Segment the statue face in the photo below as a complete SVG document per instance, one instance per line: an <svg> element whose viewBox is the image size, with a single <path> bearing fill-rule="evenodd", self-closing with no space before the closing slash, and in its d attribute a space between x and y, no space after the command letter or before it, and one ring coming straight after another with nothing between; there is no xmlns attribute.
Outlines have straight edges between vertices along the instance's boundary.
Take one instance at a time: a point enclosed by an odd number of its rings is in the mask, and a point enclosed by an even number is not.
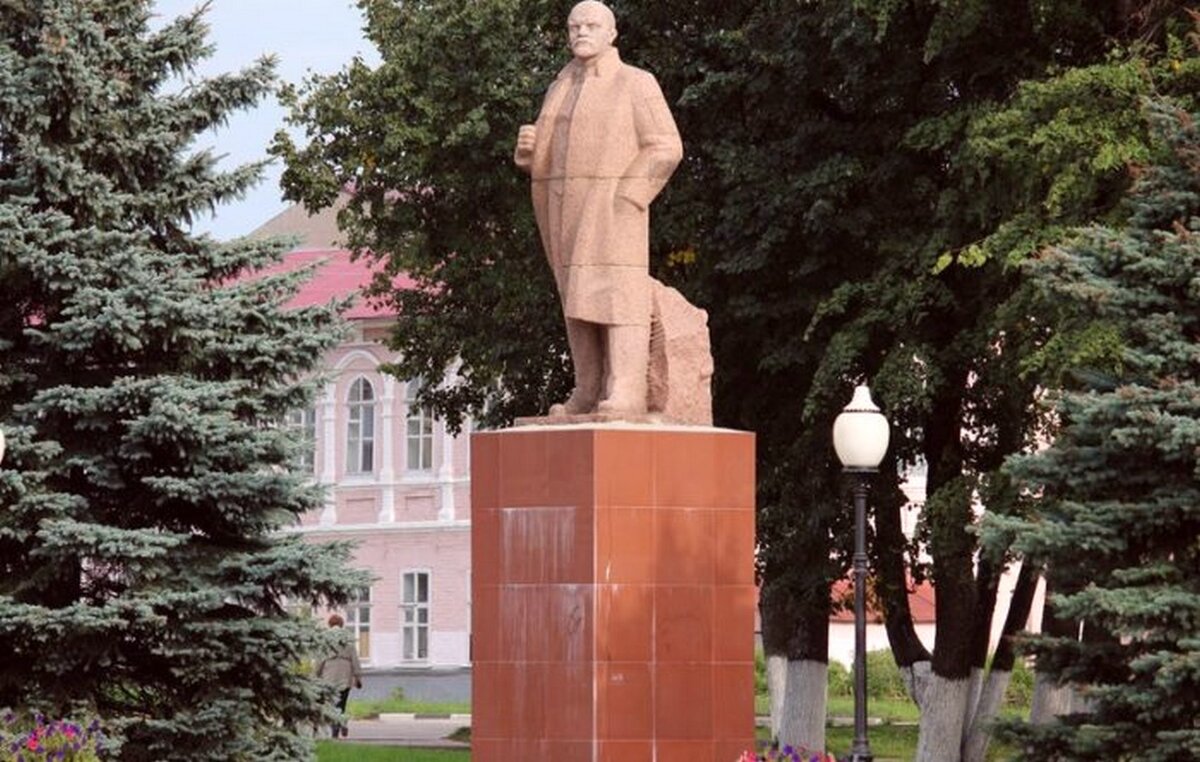
<svg viewBox="0 0 1200 762"><path fill-rule="evenodd" d="M568 33L569 47L576 58L587 61L611 48L616 36L615 24L611 11L598 2L584 2L575 6L568 17Z"/></svg>

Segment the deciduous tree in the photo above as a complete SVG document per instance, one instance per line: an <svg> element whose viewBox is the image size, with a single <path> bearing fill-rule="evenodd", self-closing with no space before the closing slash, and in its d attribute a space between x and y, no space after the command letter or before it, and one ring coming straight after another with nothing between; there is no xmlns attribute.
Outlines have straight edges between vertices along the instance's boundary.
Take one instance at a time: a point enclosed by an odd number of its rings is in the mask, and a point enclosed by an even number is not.
<svg viewBox="0 0 1200 762"><path fill-rule="evenodd" d="M1040 669L1060 683L1081 686L1084 704L1050 724L1009 726L1007 735L1018 740L1025 759L1086 760L1114 758L1190 761L1200 755L1200 643L1196 637L1200 611L1200 487L1200 356L1200 311L1195 282L1200 263L1200 141L1195 114L1167 101L1154 101L1147 109L1162 146L1139 174L1128 203L1127 224L1091 226L1074 231L1062 245L1046 250L1030 267L1039 284L1068 305L1074 323L1108 326L1117 340L1117 352L1075 358L1069 367L1077 373L1075 388L1060 395L1056 408L1063 424L1053 444L1043 452L1015 460L1011 470L1039 500L1036 520L993 522L996 535L1016 531L1018 549L1054 569L1061 593L1054 602L1060 616L1081 622L1083 633L1049 634L1032 643Z"/></svg>

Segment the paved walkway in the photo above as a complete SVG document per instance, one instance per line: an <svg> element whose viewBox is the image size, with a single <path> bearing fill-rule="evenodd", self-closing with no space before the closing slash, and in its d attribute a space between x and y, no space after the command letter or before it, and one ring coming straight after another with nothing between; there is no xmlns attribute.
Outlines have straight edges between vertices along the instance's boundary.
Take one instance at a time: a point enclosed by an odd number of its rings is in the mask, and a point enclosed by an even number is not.
<svg viewBox="0 0 1200 762"><path fill-rule="evenodd" d="M447 736L459 729L470 725L469 715L446 718L418 718L411 715L385 715L379 720L350 720L349 725L349 736L343 742L438 748L469 748L468 744L447 740Z"/></svg>
<svg viewBox="0 0 1200 762"><path fill-rule="evenodd" d="M384 714L377 720L350 720L350 735L342 742L434 748L470 748L468 744L446 738L461 728L470 728L471 715L425 716L406 714ZM847 717L831 718L830 725L852 725L854 719ZM873 717L868 719L871 725L882 724L882 720ZM769 719L760 716L757 720L759 725L765 725ZM913 723L894 722L898 725L917 724Z"/></svg>

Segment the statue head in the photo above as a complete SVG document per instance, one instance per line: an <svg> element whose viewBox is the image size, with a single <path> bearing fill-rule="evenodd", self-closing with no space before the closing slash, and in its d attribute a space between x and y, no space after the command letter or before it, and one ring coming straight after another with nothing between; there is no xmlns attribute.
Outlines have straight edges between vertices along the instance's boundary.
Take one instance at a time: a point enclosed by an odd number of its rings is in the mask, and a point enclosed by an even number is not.
<svg viewBox="0 0 1200 762"><path fill-rule="evenodd" d="M575 58L585 61L600 55L612 47L617 35L615 16L607 6L596 0L585 0L574 6L569 15L567 24L569 46Z"/></svg>

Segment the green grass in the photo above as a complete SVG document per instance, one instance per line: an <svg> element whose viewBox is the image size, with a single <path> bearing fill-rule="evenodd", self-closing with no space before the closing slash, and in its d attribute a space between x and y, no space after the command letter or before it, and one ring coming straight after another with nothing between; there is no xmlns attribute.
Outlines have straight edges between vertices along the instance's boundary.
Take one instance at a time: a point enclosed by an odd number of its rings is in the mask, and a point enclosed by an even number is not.
<svg viewBox="0 0 1200 762"><path fill-rule="evenodd" d="M868 739L876 762L888 762L892 760L912 760L915 754L919 728L911 726L879 725L868 728ZM852 727L827 728L826 739L828 752L840 757L849 751L853 738L854 732Z"/></svg>
<svg viewBox="0 0 1200 762"><path fill-rule="evenodd" d="M318 741L318 762L470 762L470 752L466 750L429 750L404 747ZM917 726L884 724L870 727L868 731L869 742L876 762L906 762L914 757L918 735ZM838 756L847 753L853 740L853 727L837 727L827 729L828 751ZM987 758L991 762L1001 762L1012 757L1011 750L993 742Z"/></svg>
<svg viewBox="0 0 1200 762"><path fill-rule="evenodd" d="M425 702L406 699L397 694L385 699L369 700L352 700L347 703L347 714L353 719L372 719L383 713L446 714L465 714L470 712L470 702Z"/></svg>
<svg viewBox="0 0 1200 762"><path fill-rule="evenodd" d="M868 726L868 739L875 762L909 762L915 755L919 732L919 728L914 725L900 725L884 724ZM854 732L853 727L828 727L826 733L827 751L839 758L848 752L852 744ZM1004 762L1012 757L1011 750L993 741L989 749L987 757L988 762ZM758 728L758 738L760 743L765 743L769 737L769 731L764 728Z"/></svg>
<svg viewBox="0 0 1200 762"><path fill-rule="evenodd" d="M868 699L868 715L873 718L879 718L886 722L918 722L920 715L919 710L913 701L905 699ZM853 698L841 697L829 697L827 704L827 716L852 718L854 714L854 703Z"/></svg>
<svg viewBox="0 0 1200 762"><path fill-rule="evenodd" d="M869 716L888 722L915 722L919 720L919 711L914 703L906 699L870 699L868 706ZM827 716L853 718L854 703L852 698L832 696L827 701ZM768 715L770 710L769 699L766 695L758 695L755 702L756 713L762 716Z"/></svg>
<svg viewBox="0 0 1200 762"><path fill-rule="evenodd" d="M317 762L470 762L470 752L466 750L440 750L418 749L406 747L374 745L325 741L317 741Z"/></svg>

